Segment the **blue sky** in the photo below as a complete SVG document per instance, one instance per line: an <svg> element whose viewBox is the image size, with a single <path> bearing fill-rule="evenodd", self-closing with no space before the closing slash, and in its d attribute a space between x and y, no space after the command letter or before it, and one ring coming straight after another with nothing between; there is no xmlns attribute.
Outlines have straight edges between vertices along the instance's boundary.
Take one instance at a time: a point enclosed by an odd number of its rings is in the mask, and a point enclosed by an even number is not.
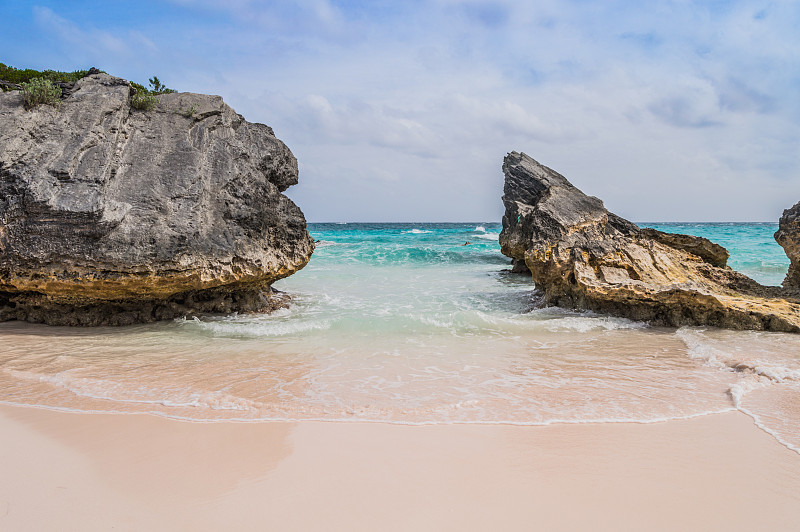
<svg viewBox="0 0 800 532"><path fill-rule="evenodd" d="M404 2L211 0L135 1L0 1L0 61L13 66L70 70L94 66L140 83L155 74L170 87L183 91L219 94L249 120L269 124L300 160L300 184L288 192L312 221L493 221L502 216L502 158L509 150L523 151L563 174L586 192L602 198L609 209L636 221L774 220L800 198L800 3L785 1L548 1L410 0Z"/></svg>

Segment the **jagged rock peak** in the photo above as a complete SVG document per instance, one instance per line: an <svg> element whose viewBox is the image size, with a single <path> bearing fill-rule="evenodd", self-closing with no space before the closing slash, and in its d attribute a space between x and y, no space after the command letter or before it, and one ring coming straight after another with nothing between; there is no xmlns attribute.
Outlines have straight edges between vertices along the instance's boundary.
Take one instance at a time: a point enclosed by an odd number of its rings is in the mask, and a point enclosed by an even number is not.
<svg viewBox="0 0 800 532"><path fill-rule="evenodd" d="M0 93L0 321L14 319L65 325L121 324L150 321L203 312L229 312L264 309L274 304L270 284L297 271L308 262L314 247L301 209L281 193L298 181L297 160L267 125L248 122L216 96L186 93L164 94L151 111L131 108L132 87L128 81L98 72L78 81L57 109L45 105L26 111L20 91Z"/></svg>

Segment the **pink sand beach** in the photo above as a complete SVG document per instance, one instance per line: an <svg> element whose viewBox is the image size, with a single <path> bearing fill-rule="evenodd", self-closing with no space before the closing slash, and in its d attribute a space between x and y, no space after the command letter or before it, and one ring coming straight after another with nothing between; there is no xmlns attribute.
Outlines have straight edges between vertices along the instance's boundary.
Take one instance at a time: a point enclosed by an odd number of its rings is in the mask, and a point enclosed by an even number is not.
<svg viewBox="0 0 800 532"><path fill-rule="evenodd" d="M252 423L178 421L144 414L81 414L3 405L0 409L0 470L0 530L459 530L795 530L800 509L800 455L779 444L742 413L732 412L654 424L571 424L531 427L500 425L454 425L408 426L377 423L270 422Z"/></svg>

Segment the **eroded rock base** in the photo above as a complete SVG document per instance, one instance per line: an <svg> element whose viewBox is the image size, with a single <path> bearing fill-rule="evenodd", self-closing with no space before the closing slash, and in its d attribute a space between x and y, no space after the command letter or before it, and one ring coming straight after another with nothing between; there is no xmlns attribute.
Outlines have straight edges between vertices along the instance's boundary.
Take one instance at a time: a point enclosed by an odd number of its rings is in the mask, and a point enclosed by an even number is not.
<svg viewBox="0 0 800 532"><path fill-rule="evenodd" d="M223 287L219 288L193 291L176 294L165 300L135 301L131 300L96 302L89 304L73 304L53 301L38 293L18 293L0 292L0 322L15 320L61 326L118 326L152 322L183 317L191 317L212 314L224 314L256 312L269 312L288 306L290 299L288 294L269 288L252 287L236 289Z"/></svg>

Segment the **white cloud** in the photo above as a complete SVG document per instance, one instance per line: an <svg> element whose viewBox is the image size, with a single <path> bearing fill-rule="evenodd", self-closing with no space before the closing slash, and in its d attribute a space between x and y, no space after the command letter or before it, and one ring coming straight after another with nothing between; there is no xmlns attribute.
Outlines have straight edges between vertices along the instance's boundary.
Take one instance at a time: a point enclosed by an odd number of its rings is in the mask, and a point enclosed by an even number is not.
<svg viewBox="0 0 800 532"><path fill-rule="evenodd" d="M122 62L146 63L159 52L158 46L142 32L134 29L128 29L118 32L99 29L91 25L82 25L58 15L52 9L35 5L32 9L35 23L49 38L54 38L58 41L60 50L76 64L75 69L83 68L89 64L97 66Z"/></svg>
<svg viewBox="0 0 800 532"><path fill-rule="evenodd" d="M68 44L85 50L94 49L112 54L127 53L127 47L124 41L108 32L98 30L86 31L73 22L59 16L47 7L34 6L33 11L36 22L46 30L54 32L62 41Z"/></svg>
<svg viewBox="0 0 800 532"><path fill-rule="evenodd" d="M420 123L406 116L403 112L384 106L375 106L360 100L352 100L347 104L334 107L324 96L313 94L294 104L291 115L287 119L299 118L307 124L306 134L311 138L347 145L352 144L394 148L410 154L425 156L432 156L437 147L441 143L434 133Z"/></svg>
<svg viewBox="0 0 800 532"><path fill-rule="evenodd" d="M682 2L585 1L437 0L414 2L256 1L173 0L172 7L194 20L182 26L173 18L112 32L100 24L80 26L44 7L35 11L41 30L55 33L76 54L98 58L97 65L140 80L156 73L175 88L222 94L246 118L270 124L301 160L301 182L291 193L312 220L500 219L501 161L506 151L523 150L559 171L623 215L642 220L776 219L781 209L800 199L800 51L800 6L793 2Z"/></svg>

